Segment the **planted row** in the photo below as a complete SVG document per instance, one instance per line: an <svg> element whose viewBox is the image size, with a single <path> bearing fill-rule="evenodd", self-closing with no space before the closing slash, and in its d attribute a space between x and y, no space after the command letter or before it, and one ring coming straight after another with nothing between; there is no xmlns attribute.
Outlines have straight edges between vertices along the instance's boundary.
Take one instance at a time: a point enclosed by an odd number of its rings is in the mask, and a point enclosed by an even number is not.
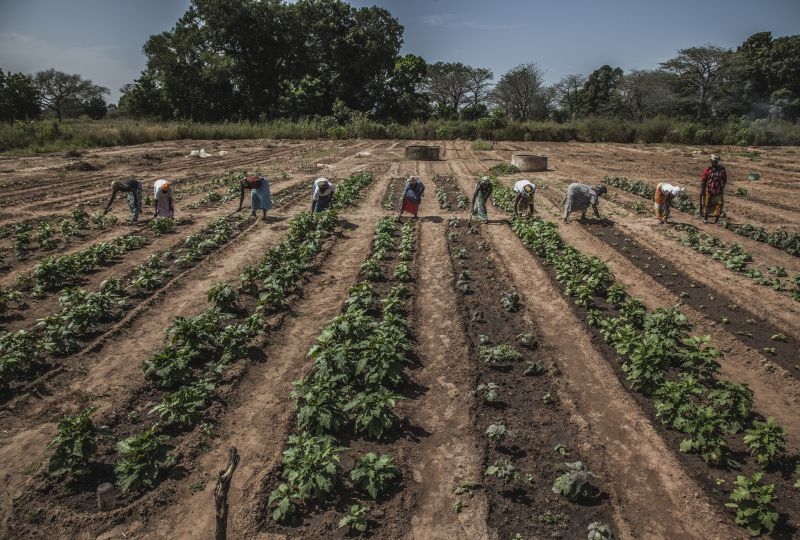
<svg viewBox="0 0 800 540"><path fill-rule="evenodd" d="M724 469L752 467L731 447L746 448L760 466L786 465L790 462L785 454L785 432L770 419L761 423L752 411L752 392L745 386L717 378L719 351L709 345L709 336L690 336L691 326L685 316L676 308L664 308L648 313L641 300L629 297L622 286L614 284L611 273L601 262L585 256L561 240L553 223L537 220L527 222L517 219L512 227L524 244L554 269L555 278L585 311L586 320L624 360L621 367L631 388L651 400L659 420L668 428L683 435L679 447L680 451L696 454L707 464ZM757 493L775 492L775 486L782 483L783 494L787 493L785 480L772 469L763 472L755 470L750 477L738 475L729 504L737 507L736 521L750 530L772 530L778 515L774 505L776 498ZM764 472L770 472L775 484L761 484ZM752 489L744 497L740 488L746 484ZM591 295L579 286L584 282L591 287Z"/></svg>
<svg viewBox="0 0 800 540"><path fill-rule="evenodd" d="M767 231L764 227L760 227L750 224L736 224L728 220L723 220L724 227L738 234L760 242L766 243L795 256L800 256L800 232L791 233L781 228L771 232ZM603 177L603 182L614 187L639 195L653 201L655 188L639 180L631 181L623 177L607 177ZM679 195L672 204L683 212L695 213L699 210L689 195L684 193ZM746 194L746 190L742 192L737 191L737 194Z"/></svg>
<svg viewBox="0 0 800 540"><path fill-rule="evenodd" d="M682 244L721 262L729 269L745 275L760 285L767 286L777 291L787 291L794 300L800 301L800 274L797 274L790 279L780 279L789 277L787 270L779 265L772 265L765 269L766 273L754 268L747 268L753 259L751 254L746 251L740 244L727 244L717 237L701 232L695 227L687 225L676 225L675 230L685 232L687 237L679 239Z"/></svg>
<svg viewBox="0 0 800 540"><path fill-rule="evenodd" d="M403 396L397 392L407 380L405 372L411 347L404 305L409 292L404 284L395 285L379 303L373 285L365 281L351 287L343 312L326 326L309 354L313 361L311 372L303 379L295 382L292 397L296 399L298 434L290 435L282 461L282 482L271 493L268 502L274 521L285 522L297 517L314 503L318 504L329 500L337 484L337 469L341 454L346 448L337 444L337 437L363 436L371 440L378 440L394 429L397 419L391 410ZM353 486L373 501L396 486L401 472L390 455L365 452L358 458L348 476ZM393 233L397 217L380 219L375 228L372 255L362 266L362 275L372 282L384 282L389 279L387 266L394 257ZM393 278L400 281L410 281L407 261L413 257L414 227L409 221L404 227ZM360 503L354 503L338 525L357 531L365 531L370 508Z"/></svg>

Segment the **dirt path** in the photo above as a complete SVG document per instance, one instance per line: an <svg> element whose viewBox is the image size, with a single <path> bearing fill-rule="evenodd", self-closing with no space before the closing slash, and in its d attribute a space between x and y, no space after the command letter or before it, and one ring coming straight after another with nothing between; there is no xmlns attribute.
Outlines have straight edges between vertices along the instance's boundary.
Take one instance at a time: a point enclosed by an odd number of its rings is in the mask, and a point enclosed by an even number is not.
<svg viewBox="0 0 800 540"><path fill-rule="evenodd" d="M454 490L461 481L480 483L482 479L482 441L477 439L471 409L474 398L471 392L475 378L462 328L451 316L457 310L450 280L443 277L442 270L450 265L446 241L446 216L433 215L423 218L419 243L420 279L416 300L415 326L421 331L417 337L417 350L423 366L415 375L415 379L429 390L417 400L413 420L431 434L418 445L418 453L414 457L414 479L418 500L416 512L412 519L412 537L417 539L454 537L467 538L490 538L486 527L488 507L483 491L477 491L458 514L453 510ZM427 211L435 201L429 197Z"/></svg>

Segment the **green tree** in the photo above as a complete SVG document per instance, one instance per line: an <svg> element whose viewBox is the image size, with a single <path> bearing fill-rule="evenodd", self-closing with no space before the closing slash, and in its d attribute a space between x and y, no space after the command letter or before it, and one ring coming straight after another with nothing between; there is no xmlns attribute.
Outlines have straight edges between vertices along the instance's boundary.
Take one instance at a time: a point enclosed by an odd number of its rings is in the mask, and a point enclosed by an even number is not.
<svg viewBox="0 0 800 540"><path fill-rule="evenodd" d="M563 112L562 116L566 119L571 120L575 120L579 114L580 106L580 92L587 79L584 75L572 74L564 77L554 86L553 90L555 99Z"/></svg>
<svg viewBox="0 0 800 540"><path fill-rule="evenodd" d="M40 113L39 102L39 94L32 78L21 73L11 73L5 74L0 68L0 121L14 122L16 120L28 120L38 117Z"/></svg>
<svg viewBox="0 0 800 540"><path fill-rule="evenodd" d="M536 64L523 64L510 70L502 76L492 93L492 101L512 119L521 121L536 120L544 120L548 114L548 105L551 98L550 90L543 83L543 72Z"/></svg>
<svg viewBox="0 0 800 540"><path fill-rule="evenodd" d="M622 102L619 87L623 77L623 71L619 68L612 68L605 64L590 74L579 93L579 103L583 114L591 116L606 116L618 114L622 107Z"/></svg>
<svg viewBox="0 0 800 540"><path fill-rule="evenodd" d="M466 102L470 87L471 67L460 63L450 63L438 62L428 66L427 75L424 85L437 116L444 118L453 118L457 117L459 110Z"/></svg>
<svg viewBox="0 0 800 540"><path fill-rule="evenodd" d="M51 110L61 122L63 115L72 115L77 116L83 112L85 104L95 99L102 99L102 96L109 93L109 89L93 84L90 80L86 80L75 74L68 74L51 69L37 73L34 78L35 85L39 93L42 107Z"/></svg>
<svg viewBox="0 0 800 540"><path fill-rule="evenodd" d="M423 58L412 54L397 57L392 73L384 86L383 92L377 106L375 116L379 119L390 119L402 123L406 123L412 120L426 120L430 115L430 108L427 95L420 90L427 71L427 64Z"/></svg>
<svg viewBox="0 0 800 540"><path fill-rule="evenodd" d="M632 119L639 121L656 116L660 114L667 115L673 112L676 99L669 84L668 77L663 72L642 70L634 70L624 76L619 86L621 102L624 109Z"/></svg>
<svg viewBox="0 0 800 540"><path fill-rule="evenodd" d="M491 93L491 81L494 76L491 70L483 68L471 68L467 80L467 92L465 96L465 102L466 106L461 110L461 117L465 119L472 120L485 116L488 112L487 102Z"/></svg>
<svg viewBox="0 0 800 540"><path fill-rule="evenodd" d="M711 120L713 111L712 104L714 100L722 95L724 87L720 84L724 79L726 68L732 59L732 51L712 45L701 46L678 50L678 56L660 64L662 70L672 75L675 89L678 93L686 98L693 116L699 120Z"/></svg>

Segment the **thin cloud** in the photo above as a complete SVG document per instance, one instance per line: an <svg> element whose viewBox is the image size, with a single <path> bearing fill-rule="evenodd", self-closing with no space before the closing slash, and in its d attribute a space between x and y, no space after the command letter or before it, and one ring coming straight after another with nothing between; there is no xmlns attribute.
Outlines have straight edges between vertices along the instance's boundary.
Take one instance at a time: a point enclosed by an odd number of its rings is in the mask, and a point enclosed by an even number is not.
<svg viewBox="0 0 800 540"><path fill-rule="evenodd" d="M493 30L504 30L524 28L528 25L520 24L491 24L470 20L461 15L449 13L445 13L422 17L422 21L425 25L448 29L457 29L461 28L468 29Z"/></svg>

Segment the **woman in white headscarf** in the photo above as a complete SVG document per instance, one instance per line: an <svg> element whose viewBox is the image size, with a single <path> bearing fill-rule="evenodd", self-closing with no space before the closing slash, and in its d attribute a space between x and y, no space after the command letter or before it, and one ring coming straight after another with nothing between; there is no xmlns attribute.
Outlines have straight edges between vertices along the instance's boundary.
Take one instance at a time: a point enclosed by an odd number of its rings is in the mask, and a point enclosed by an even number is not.
<svg viewBox="0 0 800 540"><path fill-rule="evenodd" d="M665 182L661 182L656 187L654 197L654 210L659 221L662 224L666 223L670 217L670 210L672 201L675 196L685 191L684 188Z"/></svg>
<svg viewBox="0 0 800 540"><path fill-rule="evenodd" d="M154 209L154 217L174 217L173 191L169 182L165 179L160 179L155 181L154 186L154 197L153 201Z"/></svg>
<svg viewBox="0 0 800 540"><path fill-rule="evenodd" d="M333 195L335 192L335 185L327 177L319 177L314 181L312 199L312 213L327 210L331 205Z"/></svg>

